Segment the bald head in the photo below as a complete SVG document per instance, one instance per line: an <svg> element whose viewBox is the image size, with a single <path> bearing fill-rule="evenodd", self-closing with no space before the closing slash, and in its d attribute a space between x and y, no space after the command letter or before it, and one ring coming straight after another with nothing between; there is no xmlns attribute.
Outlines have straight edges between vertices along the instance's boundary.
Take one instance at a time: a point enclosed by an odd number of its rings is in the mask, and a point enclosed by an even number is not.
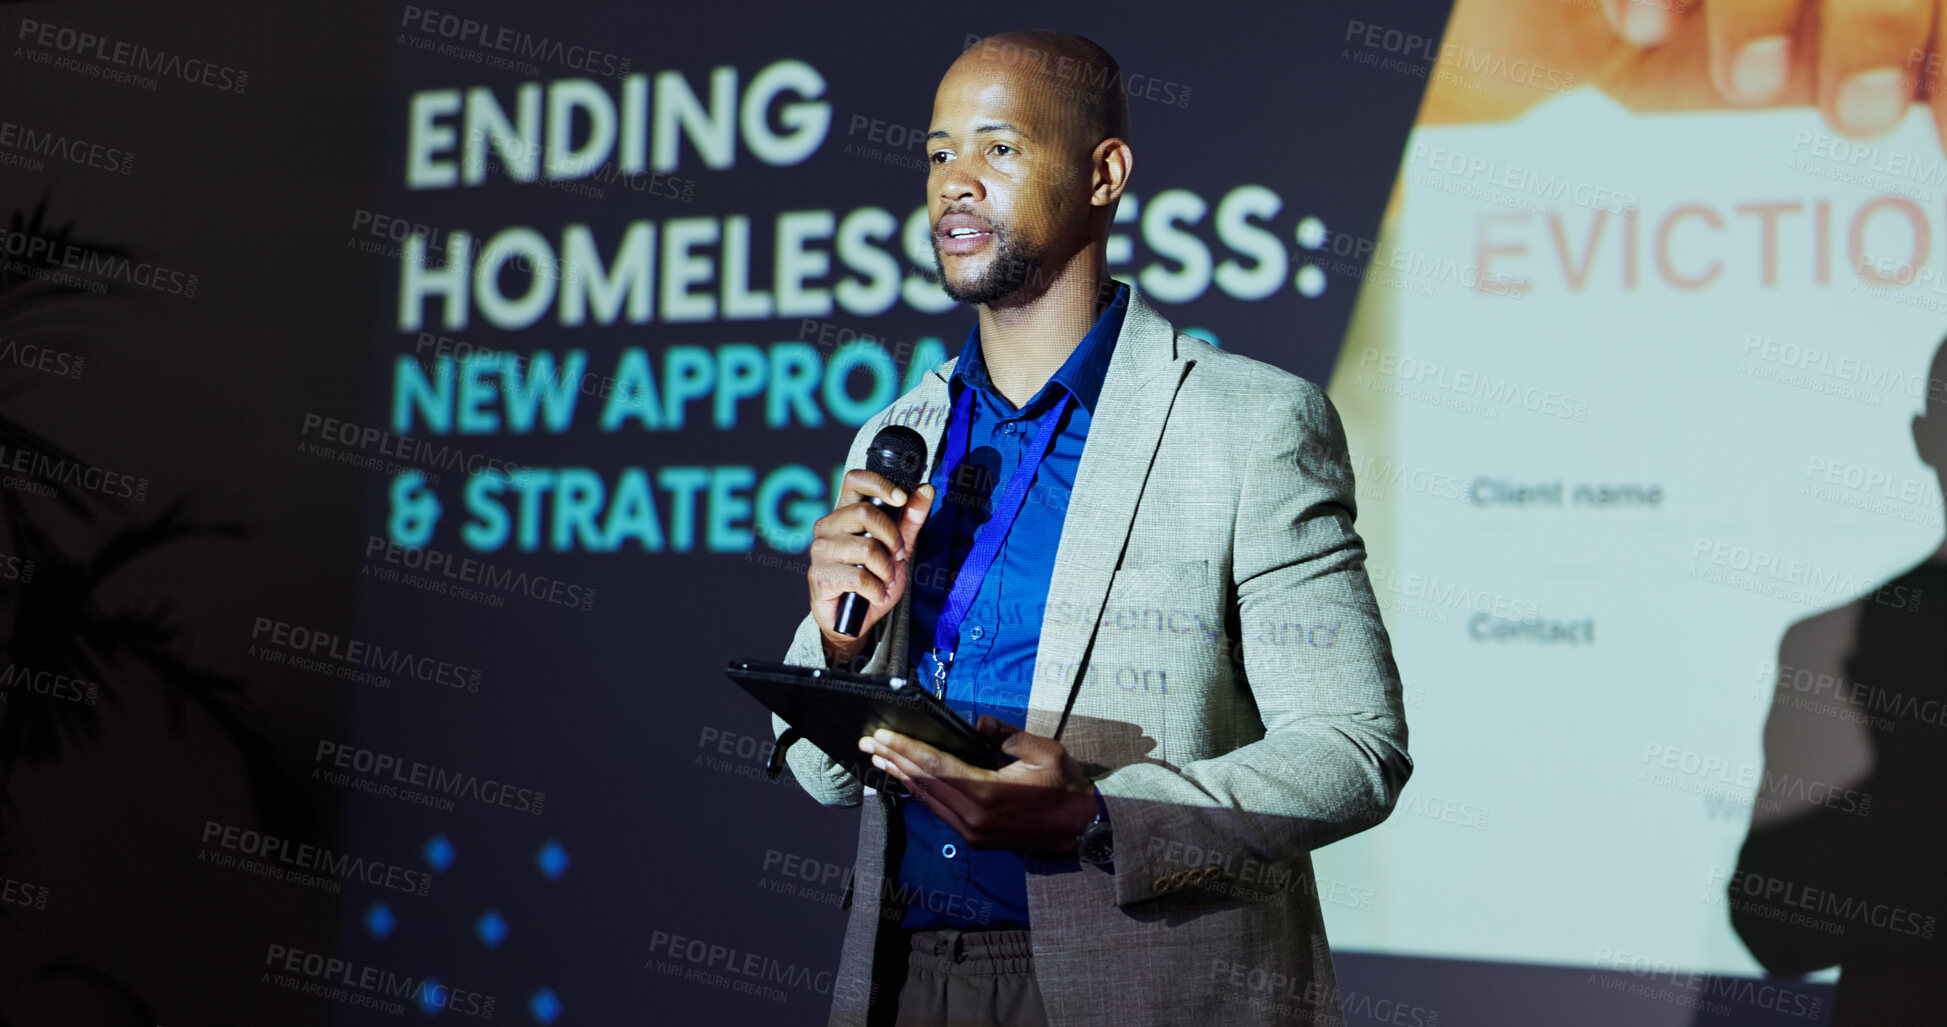
<svg viewBox="0 0 1947 1027"><path fill-rule="evenodd" d="M1081 35L1049 30L1008 32L986 37L971 45L955 63L953 70L1004 69L1020 89L1033 93L1057 115L1064 134L1072 144L1086 152L1107 137L1129 141L1129 112L1122 74L1116 60L1101 46Z"/></svg>
<svg viewBox="0 0 1947 1027"><path fill-rule="evenodd" d="M989 37L970 46L951 66L936 91L928 136L928 184L936 260L947 295L970 304L1031 303L1061 279L1097 278L1115 210L1133 168L1122 76L1112 57L1091 41L1062 32L1021 32Z"/></svg>

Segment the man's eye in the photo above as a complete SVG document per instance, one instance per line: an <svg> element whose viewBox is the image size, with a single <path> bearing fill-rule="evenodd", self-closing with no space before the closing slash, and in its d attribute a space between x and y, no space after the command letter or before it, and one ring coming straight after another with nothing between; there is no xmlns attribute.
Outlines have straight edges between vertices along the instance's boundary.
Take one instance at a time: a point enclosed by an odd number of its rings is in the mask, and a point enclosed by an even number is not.
<svg viewBox="0 0 1947 1027"><path fill-rule="evenodd" d="M944 163L949 156L948 151L935 151L931 156L933 163Z"/></svg>
<svg viewBox="0 0 1947 1027"><path fill-rule="evenodd" d="M1004 155L1008 153L1014 152L1011 147L1006 144L996 144L994 150L997 155Z"/></svg>

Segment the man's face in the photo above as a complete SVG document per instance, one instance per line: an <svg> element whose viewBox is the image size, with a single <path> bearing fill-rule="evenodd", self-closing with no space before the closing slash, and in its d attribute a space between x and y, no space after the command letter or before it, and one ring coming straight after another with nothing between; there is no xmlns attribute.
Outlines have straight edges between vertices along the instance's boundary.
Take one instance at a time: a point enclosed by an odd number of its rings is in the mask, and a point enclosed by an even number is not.
<svg viewBox="0 0 1947 1027"><path fill-rule="evenodd" d="M966 304L990 304L1005 299L1032 281L1040 264L1069 245L1085 223L1087 184L1085 170L1053 99L1034 79L977 46L954 64L938 88L929 134L929 206L936 263L947 295Z"/></svg>

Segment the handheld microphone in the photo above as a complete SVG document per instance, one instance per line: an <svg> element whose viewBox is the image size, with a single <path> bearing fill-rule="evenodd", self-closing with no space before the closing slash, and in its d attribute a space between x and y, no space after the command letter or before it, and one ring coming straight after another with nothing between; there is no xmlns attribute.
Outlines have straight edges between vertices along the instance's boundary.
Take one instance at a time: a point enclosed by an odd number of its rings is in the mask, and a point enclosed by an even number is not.
<svg viewBox="0 0 1947 1027"><path fill-rule="evenodd" d="M907 494L908 502L921 481L927 449L926 440L915 429L902 425L891 425L877 432L868 450L865 469L881 475ZM871 603L864 596L848 591L840 597L834 627L837 632L848 637L857 637L861 632ZM876 497L868 497L872 504L886 510L904 510Z"/></svg>

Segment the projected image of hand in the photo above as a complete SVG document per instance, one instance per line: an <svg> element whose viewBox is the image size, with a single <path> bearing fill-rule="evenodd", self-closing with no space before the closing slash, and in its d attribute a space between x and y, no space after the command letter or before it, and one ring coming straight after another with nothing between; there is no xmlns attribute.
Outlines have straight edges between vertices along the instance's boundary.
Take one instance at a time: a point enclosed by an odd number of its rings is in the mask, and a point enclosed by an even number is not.
<svg viewBox="0 0 1947 1027"><path fill-rule="evenodd" d="M1636 110L1754 109L1814 104L1834 131L1863 140L1893 129L1913 101L1931 102L1935 124L1947 138L1947 58L1942 57L1939 5L1906 0L1457 0L1431 79L1425 123L1510 119L1561 89L1535 87L1540 82L1598 88ZM1515 65L1546 69L1547 75L1503 73Z"/></svg>
<svg viewBox="0 0 1947 1027"><path fill-rule="evenodd" d="M1861 138L1891 130L1924 84L1938 77L1939 63L1928 60L1938 12L1935 4L1893 0L1821 0L1814 11L1814 0L1722 0L1692 11L1671 0L1602 0L1602 10L1617 34L1632 46L1648 49L1672 40L1686 20L1703 22L1709 74L1719 94L1735 105L1759 105L1784 101L1795 71L1830 124L1838 130Z"/></svg>

